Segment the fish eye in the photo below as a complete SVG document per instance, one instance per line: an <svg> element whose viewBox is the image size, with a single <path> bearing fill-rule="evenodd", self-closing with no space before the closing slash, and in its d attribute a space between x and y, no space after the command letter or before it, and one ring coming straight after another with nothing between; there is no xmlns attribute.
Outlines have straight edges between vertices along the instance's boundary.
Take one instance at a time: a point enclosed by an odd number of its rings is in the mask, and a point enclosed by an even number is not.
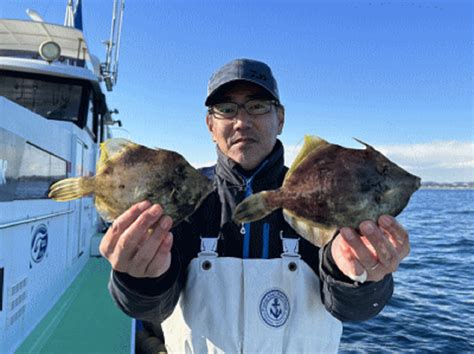
<svg viewBox="0 0 474 354"><path fill-rule="evenodd" d="M184 166L179 165L175 168L174 172L175 170L175 173L180 175L184 173L185 169Z"/></svg>
<svg viewBox="0 0 474 354"><path fill-rule="evenodd" d="M119 186L120 189L124 189L125 187L126 186L122 184L120 185Z"/></svg>
<svg viewBox="0 0 474 354"><path fill-rule="evenodd" d="M389 168L388 164L383 164L382 166L378 166L377 169L377 170L380 174L384 176L388 175L389 169Z"/></svg>

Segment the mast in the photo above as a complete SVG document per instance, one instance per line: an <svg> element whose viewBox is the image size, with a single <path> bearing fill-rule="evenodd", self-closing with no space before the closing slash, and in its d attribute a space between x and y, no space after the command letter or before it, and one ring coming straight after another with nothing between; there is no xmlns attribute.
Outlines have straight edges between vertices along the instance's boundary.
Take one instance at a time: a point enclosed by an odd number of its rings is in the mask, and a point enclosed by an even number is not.
<svg viewBox="0 0 474 354"><path fill-rule="evenodd" d="M121 36L124 9L125 5L125 0L114 0L113 6L110 39L104 42L106 46L106 62L101 64L101 72L104 79L107 90L112 92L113 86L117 83L118 71L119 55Z"/></svg>
<svg viewBox="0 0 474 354"><path fill-rule="evenodd" d="M68 0L68 2L66 8L65 18L64 22L64 26L70 27L74 27L74 15L73 0Z"/></svg>

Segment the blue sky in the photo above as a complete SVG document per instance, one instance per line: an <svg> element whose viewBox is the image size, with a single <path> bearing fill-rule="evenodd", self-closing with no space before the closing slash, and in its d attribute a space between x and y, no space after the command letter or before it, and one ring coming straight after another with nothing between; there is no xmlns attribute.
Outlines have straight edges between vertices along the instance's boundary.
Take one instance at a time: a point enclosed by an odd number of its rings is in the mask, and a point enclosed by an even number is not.
<svg viewBox="0 0 474 354"><path fill-rule="evenodd" d="M221 1L208 0L176 1L126 0L118 85L108 99L110 107L118 109L126 131L117 131L116 135L124 136L144 145L172 149L181 153L192 163L199 166L210 164L215 160L215 150L204 123L206 110L203 104L208 79L215 69L234 58L245 57L263 60L271 66L279 84L281 99L286 108L286 124L281 139L286 147L288 164L300 146L305 133L317 135L329 141L350 147L359 147L352 137L356 137L376 147L396 162L427 181L474 181L473 54L473 1L434 1ZM105 51L100 42L108 38L112 1L98 0L83 0L84 32L92 52L103 60ZM63 23L66 0L1 0L0 17L26 18L25 9L32 8L38 11L47 22Z"/></svg>

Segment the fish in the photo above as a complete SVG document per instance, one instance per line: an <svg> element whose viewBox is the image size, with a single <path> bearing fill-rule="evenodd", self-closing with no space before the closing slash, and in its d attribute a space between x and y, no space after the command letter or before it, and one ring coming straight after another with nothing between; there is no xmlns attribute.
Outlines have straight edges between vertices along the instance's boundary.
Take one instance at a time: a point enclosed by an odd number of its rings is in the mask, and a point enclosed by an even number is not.
<svg viewBox="0 0 474 354"><path fill-rule="evenodd" d="M94 194L96 209L104 220L110 222L114 220L134 204L147 199L152 203L161 205L165 214L172 218L175 226L188 217L194 212L213 189L213 183L188 163L184 157L177 152L158 148L152 149L132 142L126 139L117 138L107 140L100 145L100 158L97 164L97 175L63 179L51 185L48 196L52 199L58 201L68 201Z"/></svg>
<svg viewBox="0 0 474 354"><path fill-rule="evenodd" d="M355 138L366 149L352 149L329 143L320 137L307 135L304 140L304 144L284 178L281 188L257 193L248 197L236 206L233 217L235 223L246 223L261 219L275 210L282 208L284 218L295 231L317 247L322 247L330 241L341 227L350 227L356 229L362 221L369 220L376 221L380 215L387 214L395 217L406 207L412 194L420 187L421 179L397 165L371 146Z"/></svg>

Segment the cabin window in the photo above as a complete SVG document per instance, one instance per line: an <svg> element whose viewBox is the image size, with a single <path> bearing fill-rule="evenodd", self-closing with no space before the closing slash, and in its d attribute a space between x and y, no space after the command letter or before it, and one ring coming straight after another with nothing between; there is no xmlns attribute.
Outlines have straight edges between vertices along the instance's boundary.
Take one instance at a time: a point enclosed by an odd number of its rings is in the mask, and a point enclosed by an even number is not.
<svg viewBox="0 0 474 354"><path fill-rule="evenodd" d="M66 161L0 128L0 146L6 147L0 150L0 202L4 201L34 199L46 199L50 185L54 182L67 177L67 171L68 165Z"/></svg>
<svg viewBox="0 0 474 354"><path fill-rule="evenodd" d="M97 114L94 104L94 96L93 91L91 91L89 96L87 109L86 120L86 125L88 133L89 133L94 141L97 142L98 125Z"/></svg>
<svg viewBox="0 0 474 354"><path fill-rule="evenodd" d="M15 73L4 71L0 71L0 95L48 119L70 121L82 128L84 127L89 103L90 91L90 85L87 81L61 78L42 75L19 73Z"/></svg>

